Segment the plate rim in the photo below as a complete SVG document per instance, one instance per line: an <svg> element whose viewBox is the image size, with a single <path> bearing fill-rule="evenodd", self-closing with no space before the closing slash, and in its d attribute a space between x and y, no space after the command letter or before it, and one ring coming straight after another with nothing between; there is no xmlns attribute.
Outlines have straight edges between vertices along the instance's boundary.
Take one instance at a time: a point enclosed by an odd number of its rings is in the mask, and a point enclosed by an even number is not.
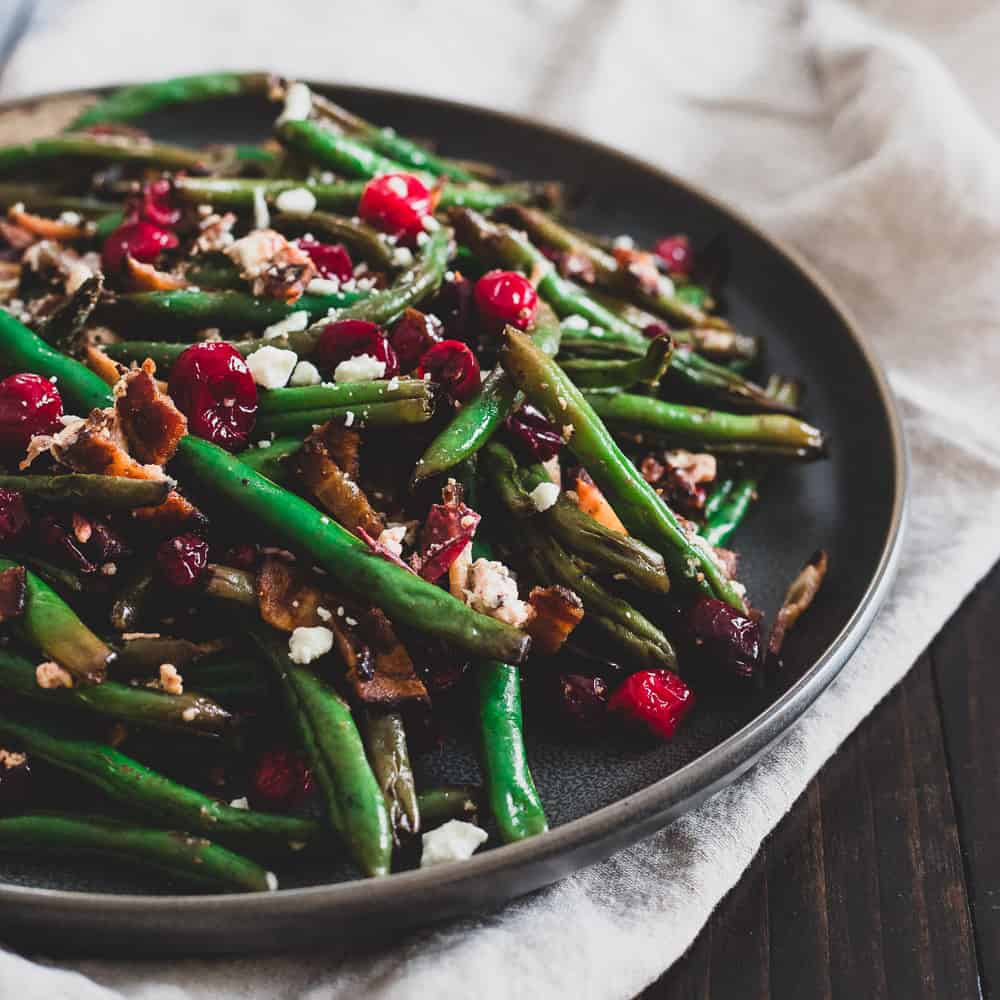
<svg viewBox="0 0 1000 1000"><path fill-rule="evenodd" d="M316 90L339 90L391 100L411 100L543 132L614 158L680 190L735 221L793 266L835 313L869 368L886 417L894 466L892 512L876 569L848 621L811 665L787 691L723 741L686 764L635 793L535 837L497 847L457 865L395 873L383 879L356 879L265 893L144 895L132 893L83 892L0 883L0 906L32 915L94 916L98 921L139 915L158 917L181 916L195 906L207 916L280 916L335 909L375 911L408 898L418 898L431 890L457 892L464 883L531 866L612 838L616 831L628 830L602 858L630 846L738 779L787 733L834 680L863 639L887 597L901 557L910 500L910 463L908 446L899 409L881 361L850 310L830 284L799 251L762 228L739 209L688 180L640 156L535 116L414 91L357 84L345 81L306 80ZM38 93L0 101L0 114L66 98L111 92L120 83ZM533 889L553 883L581 867L577 863L533 882Z"/></svg>

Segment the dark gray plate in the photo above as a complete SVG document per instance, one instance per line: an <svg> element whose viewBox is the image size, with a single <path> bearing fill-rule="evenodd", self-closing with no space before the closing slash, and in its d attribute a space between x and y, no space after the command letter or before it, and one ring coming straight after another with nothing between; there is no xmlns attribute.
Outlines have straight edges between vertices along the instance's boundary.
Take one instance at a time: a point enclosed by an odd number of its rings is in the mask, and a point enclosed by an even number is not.
<svg viewBox="0 0 1000 1000"><path fill-rule="evenodd" d="M785 586L808 555L820 545L831 553L831 573L816 605L786 643L783 686L742 705L701 705L674 743L643 751L610 739L571 743L526 708L529 758L554 829L528 842L484 851L462 865L401 873L379 882L354 880L348 868L310 866L281 872L283 891L261 896L184 896L180 888L104 862L0 861L0 925L7 934L46 942L47 947L192 953L291 948L379 929L419 924L493 906L546 884L645 837L741 774L789 727L832 680L865 633L885 595L898 557L906 498L906 458L899 420L879 365L827 288L800 260L729 209L656 168L579 137L492 111L406 95L337 86L330 94L372 120L391 123L403 133L435 138L445 153L495 161L522 177L557 178L583 186L589 195L576 217L581 225L611 234L628 232L644 242L668 231L688 231L698 244L721 233L729 240L734 266L727 296L730 315L740 329L767 337L767 368L802 377L808 385L806 416L830 433L832 459L779 472L767 481L763 500L739 533L743 575L757 604L773 616ZM159 114L145 124L162 137L201 143L263 137L273 118L273 108L240 100ZM477 781L474 742L460 736L417 762L424 782Z"/></svg>

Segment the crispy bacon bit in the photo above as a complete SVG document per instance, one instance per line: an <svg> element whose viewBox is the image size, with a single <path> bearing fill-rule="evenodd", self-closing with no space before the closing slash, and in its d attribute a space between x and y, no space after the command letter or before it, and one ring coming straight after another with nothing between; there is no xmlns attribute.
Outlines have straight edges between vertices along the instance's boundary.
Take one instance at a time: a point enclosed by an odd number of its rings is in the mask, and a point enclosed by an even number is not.
<svg viewBox="0 0 1000 1000"><path fill-rule="evenodd" d="M70 223L55 219L50 219L24 211L24 205L19 203L10 207L8 211L8 217L15 225L38 238L62 241L67 241L81 238L88 234L84 223Z"/></svg>
<svg viewBox="0 0 1000 1000"><path fill-rule="evenodd" d="M159 687L167 694L178 696L183 694L183 678L174 665L169 663L162 663L159 668Z"/></svg>
<svg viewBox="0 0 1000 1000"><path fill-rule="evenodd" d="M84 363L108 384L112 386L116 385L124 371L123 367L111 358L103 351L93 346L88 345L84 352Z"/></svg>
<svg viewBox="0 0 1000 1000"><path fill-rule="evenodd" d="M116 389L115 412L131 452L141 461L161 466L172 458L180 441L187 432L187 420L170 398L159 390L154 378L156 368L153 360L147 359L140 368L127 372Z"/></svg>
<svg viewBox="0 0 1000 1000"><path fill-rule="evenodd" d="M132 512L134 518L150 524L155 524L158 529L175 533L181 527L192 528L208 524L207 518L194 504L176 490L172 489L162 504L157 506L137 508Z"/></svg>
<svg viewBox="0 0 1000 1000"><path fill-rule="evenodd" d="M43 240L30 246L25 252L22 258L23 264L39 274L49 274L64 282L66 294L71 295L87 280L93 276L94 270L72 250L64 248L54 241Z"/></svg>
<svg viewBox="0 0 1000 1000"><path fill-rule="evenodd" d="M300 298L309 282L317 275L316 267L307 254L276 231L270 229L254 230L222 251L240 268L242 277L253 282L253 295L279 298L291 303Z"/></svg>
<svg viewBox="0 0 1000 1000"><path fill-rule="evenodd" d="M36 682L39 687L44 689L71 688L75 685L72 676L58 664L52 661L46 661L36 666Z"/></svg>
<svg viewBox="0 0 1000 1000"><path fill-rule="evenodd" d="M625 248L615 248L614 255L620 270L627 274L639 289L645 292L654 292L658 289L660 282L660 276L655 256L649 252Z"/></svg>
<svg viewBox="0 0 1000 1000"><path fill-rule="evenodd" d="M359 620L360 630L373 655L374 668L370 677L364 677L349 665L347 675L359 700L369 704L388 706L409 702L428 702L427 688L417 675L411 657L396 635L389 620L380 609L374 608L363 613ZM329 624L337 635L338 618L334 618Z"/></svg>
<svg viewBox="0 0 1000 1000"><path fill-rule="evenodd" d="M413 559L417 572L425 579L432 582L440 578L459 557L473 538L481 517L464 503L462 488L453 479L442 490L444 503L432 505L422 531L420 540L421 550Z"/></svg>
<svg viewBox="0 0 1000 1000"><path fill-rule="evenodd" d="M135 289L142 291L170 291L187 287L188 283L184 278L159 270L151 263L144 263L137 260L129 254L126 258L127 275L131 286Z"/></svg>
<svg viewBox="0 0 1000 1000"><path fill-rule="evenodd" d="M556 653L585 615L583 605L579 597L572 591L560 586L534 587L529 595L528 602L535 614L524 626L533 641L533 651L548 655Z"/></svg>
<svg viewBox="0 0 1000 1000"><path fill-rule="evenodd" d="M317 608L326 604L323 592L292 564L283 559L265 555L257 575L257 593L260 615L268 625L289 633L298 627L312 627L323 623L317 612Z"/></svg>
<svg viewBox="0 0 1000 1000"><path fill-rule="evenodd" d="M768 643L768 656L776 659L780 652L787 631L793 627L804 612L809 608L820 589L828 569L828 554L823 550L818 550L805 565L790 585L785 595L782 606L777 615Z"/></svg>
<svg viewBox="0 0 1000 1000"><path fill-rule="evenodd" d="M625 534L629 534L610 504L585 470L580 470L575 481L575 493L578 505L581 509L607 528Z"/></svg>
<svg viewBox="0 0 1000 1000"><path fill-rule="evenodd" d="M717 465L715 457L709 454L689 452L683 449L650 454L642 460L640 470L645 480L655 487L669 506L687 514L694 515L703 509L707 495L703 484L713 482L717 475Z"/></svg>
<svg viewBox="0 0 1000 1000"><path fill-rule="evenodd" d="M0 572L0 625L18 617L23 613L25 601L26 575L24 567L20 566L15 566Z"/></svg>

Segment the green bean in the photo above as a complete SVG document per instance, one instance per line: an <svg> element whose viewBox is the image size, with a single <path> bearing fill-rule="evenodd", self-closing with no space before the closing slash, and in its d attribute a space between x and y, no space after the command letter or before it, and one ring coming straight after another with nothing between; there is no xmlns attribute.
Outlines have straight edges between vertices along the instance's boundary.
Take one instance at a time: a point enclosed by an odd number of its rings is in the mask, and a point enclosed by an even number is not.
<svg viewBox="0 0 1000 1000"><path fill-rule="evenodd" d="M568 360L561 363L561 367L579 388L601 389L628 388L637 385L656 386L669 368L673 351L673 343L669 334L652 339L644 357L626 361L602 360Z"/></svg>
<svg viewBox="0 0 1000 1000"><path fill-rule="evenodd" d="M154 571L148 566L140 565L130 571L119 592L111 608L110 619L111 626L120 632L134 631L140 621L152 596L154 585Z"/></svg>
<svg viewBox="0 0 1000 1000"><path fill-rule="evenodd" d="M260 416L279 415L293 412L414 399L429 401L433 397L434 385L422 379L401 377L396 379L351 383L328 383L309 386L273 389L261 394L258 412Z"/></svg>
<svg viewBox="0 0 1000 1000"><path fill-rule="evenodd" d="M199 694L191 693L172 695L141 687L134 687L107 680L97 685L77 686L73 688L44 689L38 686L33 662L8 649L0 648L0 688L18 693L35 701L70 705L125 722L191 734L217 734L223 731L231 721L231 715L213 701Z"/></svg>
<svg viewBox="0 0 1000 1000"><path fill-rule="evenodd" d="M34 170L44 165L55 163L62 165L71 160L102 161L155 166L167 169L201 171L205 169L206 159L204 154L196 150L115 136L64 135L39 139L19 145L0 147L0 175L23 170Z"/></svg>
<svg viewBox="0 0 1000 1000"><path fill-rule="evenodd" d="M29 211L41 213L51 213L74 212L85 218L93 218L102 216L115 209L115 204L88 197L84 197L62 193L59 187L25 182L2 182L0 186L0 207L7 209L16 204L24 204Z"/></svg>
<svg viewBox="0 0 1000 1000"><path fill-rule="evenodd" d="M110 358L127 366L133 363L140 364L147 359L153 360L156 365L158 376L165 377L176 360L191 345L187 342L178 343L157 341L122 341L101 346L101 350Z"/></svg>
<svg viewBox="0 0 1000 1000"><path fill-rule="evenodd" d="M217 598L256 608L258 604L256 577L252 572L228 566L212 563L207 566L201 585L206 595Z"/></svg>
<svg viewBox="0 0 1000 1000"><path fill-rule="evenodd" d="M30 643L67 670L82 683L97 684L104 680L107 668L114 658L114 652L82 622L73 610L48 585L32 572L26 571L25 607L23 613L17 620L17 629ZM0 557L0 570L14 568L20 564Z"/></svg>
<svg viewBox="0 0 1000 1000"><path fill-rule="evenodd" d="M263 446L259 442L256 448L251 447L241 452L241 459L247 466L276 483L282 483L288 476L286 459L299 450L302 444L301 437L289 437L287 438L278 438Z"/></svg>
<svg viewBox="0 0 1000 1000"><path fill-rule="evenodd" d="M187 281L201 290L207 289L213 291L225 290L246 292L248 281L241 276L239 268L227 257L221 253L200 253L191 260L186 269L184 275Z"/></svg>
<svg viewBox="0 0 1000 1000"><path fill-rule="evenodd" d="M321 123L305 119L285 121L277 127L277 135L284 145L307 161L348 177L368 179L385 173L407 172L406 166L380 154L363 143L348 136L336 133ZM429 176L425 174L425 180L434 183Z"/></svg>
<svg viewBox="0 0 1000 1000"><path fill-rule="evenodd" d="M500 353L500 361L530 401L540 408L558 426L569 425L572 429L567 446L586 467L628 530L664 556L672 582L687 581L690 587L721 599L742 611L743 599L709 555L689 539L673 514L620 449L586 399L555 362L536 349L526 335L508 326Z"/></svg>
<svg viewBox="0 0 1000 1000"><path fill-rule="evenodd" d="M138 480L99 474L71 473L51 475L21 475L0 473L0 488L19 491L28 497L41 502L78 505L90 510L124 510L162 504L172 486L169 480Z"/></svg>
<svg viewBox="0 0 1000 1000"><path fill-rule="evenodd" d="M314 428L331 420L343 421L346 426L361 427L393 427L425 423L432 417L434 410L432 397L422 399L416 398L374 403L277 413L261 416L256 423L256 431L264 435L307 434Z"/></svg>
<svg viewBox="0 0 1000 1000"><path fill-rule="evenodd" d="M708 520L716 514L732 490L734 485L734 481L730 476L724 479L717 480L713 488L709 493L706 499L702 513L704 518Z"/></svg>
<svg viewBox="0 0 1000 1000"><path fill-rule="evenodd" d="M757 495L760 476L755 470L735 484L726 498L701 528L700 533L711 546L725 546L736 529L744 519Z"/></svg>
<svg viewBox="0 0 1000 1000"><path fill-rule="evenodd" d="M56 565L27 552L16 553L17 560L27 568L32 570L48 585L64 592L75 593L83 593L86 588L81 574L65 567Z"/></svg>
<svg viewBox="0 0 1000 1000"><path fill-rule="evenodd" d="M38 727L0 716L0 735L28 753L36 755L53 766L72 774L140 815L161 819L190 832L209 835L222 842L257 846L302 844L315 839L317 826L312 820L231 807L170 779L109 746L94 741L62 738Z"/></svg>
<svg viewBox="0 0 1000 1000"><path fill-rule="evenodd" d="M37 332L46 341L61 350L74 353L79 338L98 302L103 288L103 278L99 273L85 279L72 295L58 308L38 324Z"/></svg>
<svg viewBox="0 0 1000 1000"><path fill-rule="evenodd" d="M417 795L423 829L427 830L435 828L452 819L475 822L478 815L480 790L474 786L441 786L422 791Z"/></svg>
<svg viewBox="0 0 1000 1000"><path fill-rule="evenodd" d="M42 853L58 855L100 855L114 861L135 862L210 889L221 891L267 891L277 889L276 877L251 860L204 839L175 831L159 830L125 824L118 820L104 817L43 814L30 814L0 819L0 853Z"/></svg>
<svg viewBox="0 0 1000 1000"><path fill-rule="evenodd" d="M397 842L420 832L421 820L415 782L410 760L405 727L402 715L396 711L369 706L366 715L364 738L373 772L385 797L392 829Z"/></svg>
<svg viewBox="0 0 1000 1000"><path fill-rule="evenodd" d="M283 233L303 234L308 232L315 236L342 242L351 251L359 256L376 269L389 271L394 268L394 250L374 228L356 219L319 211L315 211L307 215L277 214L272 216L271 223L273 228Z"/></svg>

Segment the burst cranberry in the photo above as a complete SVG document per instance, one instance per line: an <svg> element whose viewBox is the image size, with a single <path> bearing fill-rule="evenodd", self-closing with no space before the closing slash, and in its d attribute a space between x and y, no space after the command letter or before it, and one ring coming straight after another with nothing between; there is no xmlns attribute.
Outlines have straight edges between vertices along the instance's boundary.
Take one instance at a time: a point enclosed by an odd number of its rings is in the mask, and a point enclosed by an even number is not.
<svg viewBox="0 0 1000 1000"><path fill-rule="evenodd" d="M330 323L324 328L316 347L316 357L322 365L335 369L338 364L351 358L367 355L385 364L383 377L390 378L399 372L398 360L382 329L374 323L360 320L343 320Z"/></svg>
<svg viewBox="0 0 1000 1000"><path fill-rule="evenodd" d="M156 554L156 564L161 575L171 585L178 588L190 587L199 581L205 570L208 560L209 547L205 540L191 533L186 533L164 541L159 547Z"/></svg>
<svg viewBox="0 0 1000 1000"><path fill-rule="evenodd" d="M352 278L354 267L350 254L342 244L328 244L304 237L295 241L295 245L305 253L316 267L319 277L326 279L335 279L339 281L346 281Z"/></svg>
<svg viewBox="0 0 1000 1000"><path fill-rule="evenodd" d="M381 231L400 238L412 244L424 229L424 221L432 213L436 199L435 194L415 175L404 173L390 173L374 178L365 187L359 202L359 214L361 218Z"/></svg>
<svg viewBox="0 0 1000 1000"><path fill-rule="evenodd" d="M427 306L427 310L439 318L443 325L444 335L447 339L456 339L471 343L476 333L473 313L474 289L473 283L458 272L449 272L436 294Z"/></svg>
<svg viewBox="0 0 1000 1000"><path fill-rule="evenodd" d="M646 325L642 331L643 335L650 339L655 339L662 336L669 336L671 331L669 326L664 320L657 320Z"/></svg>
<svg viewBox="0 0 1000 1000"><path fill-rule="evenodd" d="M301 755L287 749L279 748L264 752L257 761L251 780L249 799L254 808L270 811L289 811L311 794L313 787L312 773Z"/></svg>
<svg viewBox="0 0 1000 1000"><path fill-rule="evenodd" d="M0 814L10 815L23 809L30 795L31 787L31 769L27 758L24 754L7 751L0 751Z"/></svg>
<svg viewBox="0 0 1000 1000"><path fill-rule="evenodd" d="M628 719L641 723L655 736L667 740L672 738L677 727L694 705L694 694L679 676L667 670L645 670L633 674L626 678L610 697L609 709Z"/></svg>
<svg viewBox="0 0 1000 1000"><path fill-rule="evenodd" d="M608 704L608 687L604 679L596 676L592 677L578 674L562 674L559 679L559 692L561 708L567 717L578 727L585 730L591 730L599 727L605 718Z"/></svg>
<svg viewBox="0 0 1000 1000"><path fill-rule="evenodd" d="M547 461L557 454L564 442L559 431L538 409L528 403L525 403L508 417L505 425L507 429L526 450L539 461Z"/></svg>
<svg viewBox="0 0 1000 1000"><path fill-rule="evenodd" d="M454 340L445 340L435 345L422 356L417 372L418 377L429 375L431 379L440 384L446 393L454 399L464 402L474 394L481 384L481 376L479 364L471 349L464 343Z"/></svg>
<svg viewBox="0 0 1000 1000"><path fill-rule="evenodd" d="M171 204L172 187L169 180L160 178L144 186L140 211L142 218L158 226L166 228L172 227L180 221L182 213L179 208Z"/></svg>
<svg viewBox="0 0 1000 1000"><path fill-rule="evenodd" d="M8 541L18 536L27 526L29 522L29 518L22 493L18 491L0 488L0 543Z"/></svg>
<svg viewBox="0 0 1000 1000"><path fill-rule="evenodd" d="M508 323L524 331L531 325L537 312L538 298L535 288L527 278L517 272L496 270L489 272L479 279L475 286L475 299L481 318L492 328L498 330Z"/></svg>
<svg viewBox="0 0 1000 1000"><path fill-rule="evenodd" d="M415 309L407 309L402 317L391 330L390 343L397 356L400 370L407 373L414 370L425 352L442 340L441 322L435 317Z"/></svg>
<svg viewBox="0 0 1000 1000"><path fill-rule="evenodd" d="M0 381L0 452L19 453L26 449L32 436L54 432L61 426L59 418L64 414L61 397L56 387L51 381L35 374L24 373L9 376Z"/></svg>
<svg viewBox="0 0 1000 1000"><path fill-rule="evenodd" d="M705 669L730 678L745 679L752 678L760 661L760 631L758 622L720 600L703 596L686 611L685 622L695 645L695 655Z"/></svg>
<svg viewBox="0 0 1000 1000"><path fill-rule="evenodd" d="M135 219L123 223L108 236L102 248L102 262L105 272L112 273L119 270L124 264L127 255L142 263L154 263L163 251L175 248L179 243L177 235L161 226L143 219Z"/></svg>
<svg viewBox="0 0 1000 1000"><path fill-rule="evenodd" d="M177 359L172 368L169 381L169 392L178 408L187 416L190 432L233 452L245 447L256 418L258 402L257 388L252 374L244 358L230 345L222 342L204 342L191 345Z"/></svg>
<svg viewBox="0 0 1000 1000"><path fill-rule="evenodd" d="M660 239L655 246L655 252L664 262L668 272L688 276L694 268L694 257L688 236L680 234Z"/></svg>

